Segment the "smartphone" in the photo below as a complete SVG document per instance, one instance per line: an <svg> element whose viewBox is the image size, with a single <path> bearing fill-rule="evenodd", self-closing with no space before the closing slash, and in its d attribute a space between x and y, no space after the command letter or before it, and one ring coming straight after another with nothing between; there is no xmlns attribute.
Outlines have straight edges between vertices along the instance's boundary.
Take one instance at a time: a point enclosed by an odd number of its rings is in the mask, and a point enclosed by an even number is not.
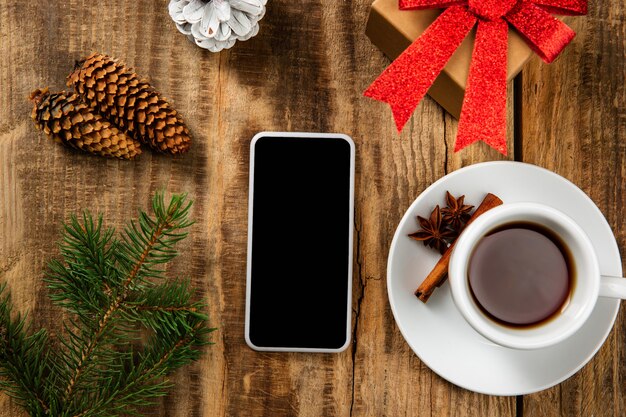
<svg viewBox="0 0 626 417"><path fill-rule="evenodd" d="M252 349L263 351L339 352L349 347L351 331L351 315L355 149L352 138L342 134L263 132L256 135L251 141L248 237L245 340Z"/></svg>

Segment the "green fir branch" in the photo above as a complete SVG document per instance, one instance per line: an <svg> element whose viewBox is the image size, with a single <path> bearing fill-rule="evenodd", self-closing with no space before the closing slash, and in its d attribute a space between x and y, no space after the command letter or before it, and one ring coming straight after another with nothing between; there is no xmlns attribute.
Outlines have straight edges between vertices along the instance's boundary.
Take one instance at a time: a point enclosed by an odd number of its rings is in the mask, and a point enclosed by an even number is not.
<svg viewBox="0 0 626 417"><path fill-rule="evenodd" d="M155 332L168 330L181 335L191 330L191 325L187 325L187 317L192 316L202 320L209 320L203 312L206 306L200 301L194 302L191 299L193 295L189 288L189 280L177 282L167 282L130 296L128 300L123 303L122 310L127 321L139 323L143 326ZM175 323L183 326L183 331L176 327L165 327L162 323Z"/></svg>
<svg viewBox="0 0 626 417"><path fill-rule="evenodd" d="M111 228L103 230L101 215L95 220L86 211L82 217L82 222L75 216L71 216L70 222L64 225L64 234L61 246L62 260L53 260L49 262L48 274L45 279L51 292L50 297L58 305L77 315L86 325L95 325L98 320L98 313L109 304L112 295L111 288L115 288L120 282L119 274L115 266L115 252L118 245L113 236L115 231Z"/></svg>
<svg viewBox="0 0 626 417"><path fill-rule="evenodd" d="M171 383L166 377L176 369L198 359L204 346L210 343L209 334L216 329L208 328L205 303L197 298L189 280L166 281L163 267L178 255L174 246L187 236L186 229L193 224L188 218L191 204L184 195L174 195L166 205L163 193L159 191L152 200L152 216L142 212L137 221L131 221L120 236L116 237L114 229L103 227L102 217L95 218L86 212L79 217L73 215L64 227L60 248L61 259L51 261L45 277L53 302L73 315L64 325L64 332L58 339L58 349L52 349L45 330L29 334L24 318L12 318L10 299L3 295L4 285L0 290L0 388L18 400L32 416L93 417L118 416L149 404L166 393Z"/></svg>
<svg viewBox="0 0 626 417"><path fill-rule="evenodd" d="M45 380L48 373L48 368L46 364L48 356L48 336L44 329L30 335L27 327L26 318L18 314L13 314L13 307L5 284L0 284L0 390L4 390L7 394L13 398L33 416L45 415L49 410Z"/></svg>
<svg viewBox="0 0 626 417"><path fill-rule="evenodd" d="M139 360L135 363L127 364L126 373L118 373L107 378L102 378L109 383L102 388L100 398L96 399L95 403L87 405L86 409L74 415L76 416L104 417L125 412L130 408L135 408L150 405L154 399L165 395L172 383L165 377L176 369L198 359L201 353L201 348L209 343L208 334L214 330L206 327L206 322L202 319L189 322L185 327L191 329L179 337L170 332L160 332L153 335L148 343L149 348L142 352L137 353Z"/></svg>
<svg viewBox="0 0 626 417"><path fill-rule="evenodd" d="M125 301L131 289L145 285L147 278L163 278L154 266L171 261L177 254L172 248L175 243L186 237L186 233L175 232L193 224L186 219L191 203L185 203L185 195L172 197L169 207L165 208L163 194L158 192L153 201L154 219L141 212L139 223L132 221L126 229L121 241L117 246L117 267L123 278L118 286L113 290L116 295L100 318L95 329L87 329L87 334L78 355L74 368L70 370L67 386L65 390L64 402L68 401L84 373L90 370L90 363L100 347L100 341L113 330L110 324L115 317L120 307L121 303Z"/></svg>

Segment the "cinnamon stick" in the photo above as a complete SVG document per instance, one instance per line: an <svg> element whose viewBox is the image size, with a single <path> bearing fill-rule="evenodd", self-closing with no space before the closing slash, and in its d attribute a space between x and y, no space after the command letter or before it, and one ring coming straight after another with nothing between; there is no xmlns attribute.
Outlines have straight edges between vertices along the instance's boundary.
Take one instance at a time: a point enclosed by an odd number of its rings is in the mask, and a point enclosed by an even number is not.
<svg viewBox="0 0 626 417"><path fill-rule="evenodd" d="M434 267L415 292L415 294L422 302L426 303L429 298L436 288L443 284L447 277L448 268L450 257L456 241L455 240L447 249ZM502 200L493 194L488 193L466 224L466 226L472 223L476 218L493 208L503 204Z"/></svg>

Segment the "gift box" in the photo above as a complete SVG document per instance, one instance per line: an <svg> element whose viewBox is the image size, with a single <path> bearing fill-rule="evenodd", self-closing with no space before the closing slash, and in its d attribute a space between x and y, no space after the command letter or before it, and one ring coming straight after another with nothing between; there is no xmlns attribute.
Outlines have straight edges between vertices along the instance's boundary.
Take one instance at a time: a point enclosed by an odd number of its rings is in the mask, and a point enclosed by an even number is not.
<svg viewBox="0 0 626 417"><path fill-rule="evenodd" d="M372 5L366 28L366 34L370 39L385 55L394 60L430 26L440 14L441 10L436 9L418 10L400 10L398 0L376 0ZM458 119L460 115L468 77L474 42L475 28L465 39L454 53L432 86L428 89L428 94L453 116ZM514 29L509 29L508 40L507 81L513 79L521 70L533 53L529 46Z"/></svg>

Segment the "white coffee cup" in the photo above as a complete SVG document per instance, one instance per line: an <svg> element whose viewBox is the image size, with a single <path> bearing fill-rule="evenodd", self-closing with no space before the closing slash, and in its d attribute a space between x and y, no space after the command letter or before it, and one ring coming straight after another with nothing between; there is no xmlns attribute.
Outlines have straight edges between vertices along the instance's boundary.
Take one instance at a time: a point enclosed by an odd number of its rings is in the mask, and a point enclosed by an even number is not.
<svg viewBox="0 0 626 417"><path fill-rule="evenodd" d="M615 277L601 276L599 264L594 248L588 236L576 222L565 214L549 206L533 203L510 203L493 208L474 220L461 234L457 240L451 256L448 273L453 299L458 309L470 325L484 337L502 346L519 349L537 349L557 344L573 334L582 326L589 317L599 296L604 297L626 299L626 279ZM498 323L483 313L472 296L469 284L468 273L469 262L475 247L482 238L499 227L516 222L534 223L544 227L556 234L569 250L574 265L575 283L570 293L569 303L553 318L541 324L525 327L511 327Z"/></svg>

